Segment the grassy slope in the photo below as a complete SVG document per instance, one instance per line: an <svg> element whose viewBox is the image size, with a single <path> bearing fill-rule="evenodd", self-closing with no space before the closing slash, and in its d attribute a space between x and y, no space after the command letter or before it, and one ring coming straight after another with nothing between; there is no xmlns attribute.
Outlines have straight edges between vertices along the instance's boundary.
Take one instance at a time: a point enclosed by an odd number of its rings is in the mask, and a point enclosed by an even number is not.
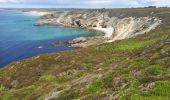
<svg viewBox="0 0 170 100"><path fill-rule="evenodd" d="M170 9L117 9L115 10L110 10L115 13L120 12L116 15L120 15L122 13L127 13L123 16L145 16L147 15L160 17L163 21L163 25L148 34L141 35L134 38L113 42L115 43L104 44L100 45L72 51L68 51L57 53L40 55L23 61L10 64L4 68L0 70L0 99L5 100L15 100L24 99L33 100L42 99L46 96L51 97L47 95L51 93L55 94L55 99L59 100L82 99L107 99L111 98L123 100L127 99L136 100L170 100L170 61L170 56L169 58L170 50L170 44L166 43L170 34ZM151 13L153 10L155 13L151 15Z"/></svg>

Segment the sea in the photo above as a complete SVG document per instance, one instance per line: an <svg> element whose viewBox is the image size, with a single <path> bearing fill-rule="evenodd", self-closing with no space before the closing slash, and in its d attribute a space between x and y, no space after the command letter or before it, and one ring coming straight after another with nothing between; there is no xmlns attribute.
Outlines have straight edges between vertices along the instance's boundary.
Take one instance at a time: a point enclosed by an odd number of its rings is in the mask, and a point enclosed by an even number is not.
<svg viewBox="0 0 170 100"><path fill-rule="evenodd" d="M67 50L71 50L75 49L68 46L55 46L51 44L55 42L62 41L71 40L77 37L87 37L94 36L100 33L77 28L66 28L58 26L43 26L41 27L33 25L39 20L40 20L40 17L31 15L18 10L12 10L0 9L0 68L1 68L13 62L19 61L25 59L41 54L51 53L63 51Z"/></svg>

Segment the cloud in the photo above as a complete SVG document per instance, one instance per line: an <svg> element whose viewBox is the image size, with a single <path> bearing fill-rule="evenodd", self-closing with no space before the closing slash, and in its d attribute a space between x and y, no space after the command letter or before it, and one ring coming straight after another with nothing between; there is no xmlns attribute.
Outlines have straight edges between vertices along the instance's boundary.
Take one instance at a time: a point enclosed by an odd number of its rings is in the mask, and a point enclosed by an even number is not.
<svg viewBox="0 0 170 100"><path fill-rule="evenodd" d="M170 0L0 0L0 7L5 5L9 6L7 5L13 6L11 5L24 6L31 6L36 5L37 7L39 6L43 7L41 6L56 7L66 7L64 8L72 7L73 9L73 7L77 8L75 7L84 8L95 8L99 7L106 8L120 8L124 7L122 8L129 7L140 7L152 5L159 6L170 6Z"/></svg>
<svg viewBox="0 0 170 100"><path fill-rule="evenodd" d="M113 3L113 0L88 0L84 3L93 4L101 4L101 3L105 4L109 3Z"/></svg>
<svg viewBox="0 0 170 100"><path fill-rule="evenodd" d="M0 3L8 3L8 4L21 3L25 1L26 0L0 0Z"/></svg>
<svg viewBox="0 0 170 100"><path fill-rule="evenodd" d="M170 6L170 0L136 0L137 2L145 6L153 5L154 6Z"/></svg>

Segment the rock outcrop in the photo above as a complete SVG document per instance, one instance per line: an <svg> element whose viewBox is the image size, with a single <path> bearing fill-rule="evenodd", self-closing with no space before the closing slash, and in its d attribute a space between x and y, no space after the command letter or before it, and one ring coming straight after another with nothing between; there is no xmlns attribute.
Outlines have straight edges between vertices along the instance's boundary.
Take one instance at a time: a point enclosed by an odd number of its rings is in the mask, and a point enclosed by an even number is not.
<svg viewBox="0 0 170 100"><path fill-rule="evenodd" d="M79 10L77 11L71 11L57 12L53 12L53 14L49 14L44 16L42 16L42 20L38 22L37 23L36 25L40 26L45 25L52 24L54 25L59 24L63 25L67 27L77 27L84 28L93 29L101 31L105 33L105 37L104 35L105 40L102 42L112 42L118 40L120 40L132 37L137 35L146 33L154 29L159 25L161 24L161 20L157 17L121 17L115 16L112 14L110 14L111 12L95 10ZM98 43L93 43L96 44Z"/></svg>

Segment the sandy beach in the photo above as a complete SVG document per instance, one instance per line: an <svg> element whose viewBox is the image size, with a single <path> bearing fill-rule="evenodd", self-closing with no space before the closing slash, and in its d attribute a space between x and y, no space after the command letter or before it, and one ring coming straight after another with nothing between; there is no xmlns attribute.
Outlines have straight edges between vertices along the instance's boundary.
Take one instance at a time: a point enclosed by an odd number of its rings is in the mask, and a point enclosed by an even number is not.
<svg viewBox="0 0 170 100"><path fill-rule="evenodd" d="M30 12L25 12L28 14L34 16L43 16L49 14L50 14L50 12L40 11L28 11Z"/></svg>
<svg viewBox="0 0 170 100"><path fill-rule="evenodd" d="M106 38L110 38L112 36L113 32L114 29L112 28L105 28L97 27L92 29L99 31L100 31L106 34L103 36Z"/></svg>

